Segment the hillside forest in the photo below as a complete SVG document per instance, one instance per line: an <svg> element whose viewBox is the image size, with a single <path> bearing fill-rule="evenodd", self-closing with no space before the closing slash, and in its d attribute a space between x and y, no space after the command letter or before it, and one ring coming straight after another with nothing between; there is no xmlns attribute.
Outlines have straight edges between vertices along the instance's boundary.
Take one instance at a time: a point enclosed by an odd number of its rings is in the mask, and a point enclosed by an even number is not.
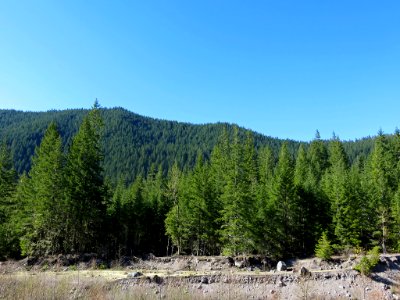
<svg viewBox="0 0 400 300"><path fill-rule="evenodd" d="M187 254L198 255L216 255L261 254L274 258L303 257L312 255L321 236L328 237L337 252L351 250L369 249L379 245L382 251L400 251L400 133L397 129L393 135L385 135L381 130L371 142L371 147L356 154L349 152L348 143L343 142L335 135L328 141L322 140L318 133L310 143L267 139L235 126L218 125L219 130L210 130L210 126L201 127L204 135L192 136L190 141L197 140L198 144L186 144L191 149L185 155L172 157L168 148L147 151L148 157L158 153L153 161L145 161L146 151L140 156L136 149L122 153L137 161L129 174L130 163L124 167L124 157L118 157L119 147L125 140L105 145L105 135L111 142L113 135L107 128L112 119L106 118L97 101L90 111L79 111L79 126L70 133L55 120L48 120L47 127L30 156L15 140L8 139L13 133L3 133L3 142L0 148L0 255L3 259L56 254L96 252L108 257L149 253L157 255ZM110 156L118 163L118 169L112 169ZM212 132L212 143L207 143L207 130ZM177 145L173 147L184 147L185 143ZM139 155L143 162L137 162Z"/></svg>

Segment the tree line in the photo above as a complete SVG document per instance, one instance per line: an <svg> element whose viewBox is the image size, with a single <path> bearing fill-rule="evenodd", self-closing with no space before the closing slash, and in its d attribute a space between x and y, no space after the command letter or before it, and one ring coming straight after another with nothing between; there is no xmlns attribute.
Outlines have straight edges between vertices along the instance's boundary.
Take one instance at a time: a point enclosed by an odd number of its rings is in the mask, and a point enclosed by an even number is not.
<svg viewBox="0 0 400 300"><path fill-rule="evenodd" d="M104 176L104 153L101 140L104 133L104 122L98 102L83 119L67 150L63 146L62 138L55 122L49 125L40 143L35 150L29 172L17 176L9 148L4 142L0 148L0 257L37 256L62 253L96 252L112 257L148 253L159 255L183 254L214 255L263 254L274 258L301 257L313 254L320 236L328 237L339 251L354 249L369 249L378 245L385 251L400 251L400 131L391 136L379 132L371 154L351 160L346 153L344 143L335 135L328 143L322 140L317 132L315 139L306 147L301 143L294 154L284 142L277 153L268 146L257 146L252 132L241 133L237 127L230 131L224 130L209 156L199 151L193 168L184 167L177 162L166 172L162 166L151 165L146 175L137 175L132 183L122 178L114 184Z"/></svg>

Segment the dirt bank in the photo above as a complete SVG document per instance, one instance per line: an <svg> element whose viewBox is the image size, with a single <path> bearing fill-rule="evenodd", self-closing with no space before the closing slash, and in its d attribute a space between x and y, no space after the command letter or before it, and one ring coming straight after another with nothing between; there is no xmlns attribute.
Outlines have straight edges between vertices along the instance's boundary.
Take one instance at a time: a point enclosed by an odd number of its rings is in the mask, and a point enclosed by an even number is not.
<svg viewBox="0 0 400 300"><path fill-rule="evenodd" d="M94 299L100 296L104 299L250 299L400 299L400 254L382 256L378 265L370 277L362 276L352 269L360 258L354 257L336 257L331 261L325 262L315 258L299 260L286 260L287 270L277 272L276 263L262 257L240 257L236 258L222 257L157 257L151 256L143 258L125 257L117 261L107 261L89 254L83 259L79 257L65 257L61 256L1 263L0 268L0 298L13 299L14 294L9 292L11 288L32 281L37 283L29 285L33 288L48 281L53 282L54 289L68 287L64 294L59 290L60 298L83 299ZM30 295L30 299L35 299L35 290L23 294ZM44 298L40 295L36 299Z"/></svg>

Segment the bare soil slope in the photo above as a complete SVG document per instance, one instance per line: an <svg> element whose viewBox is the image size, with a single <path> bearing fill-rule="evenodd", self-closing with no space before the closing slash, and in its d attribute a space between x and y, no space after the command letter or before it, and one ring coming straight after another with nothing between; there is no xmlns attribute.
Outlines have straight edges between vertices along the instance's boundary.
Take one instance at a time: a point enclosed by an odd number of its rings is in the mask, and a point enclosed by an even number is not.
<svg viewBox="0 0 400 300"><path fill-rule="evenodd" d="M276 263L261 257L195 257L191 256L173 257L158 257L150 256L145 258L125 257L118 261L108 262L88 254L84 256L61 256L45 258L36 260L30 259L2 262L0 266L0 299L57 299L187 299L400 299L400 254L381 256L379 263L370 277L362 276L353 268L360 258L354 257L336 257L331 261L325 262L316 258L286 261L287 270L276 271Z"/></svg>

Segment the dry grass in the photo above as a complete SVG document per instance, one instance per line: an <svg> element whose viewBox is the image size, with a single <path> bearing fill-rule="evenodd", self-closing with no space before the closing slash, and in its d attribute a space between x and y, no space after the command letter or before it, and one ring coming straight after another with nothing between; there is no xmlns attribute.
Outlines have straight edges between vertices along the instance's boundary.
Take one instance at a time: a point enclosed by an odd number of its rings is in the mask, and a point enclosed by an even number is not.
<svg viewBox="0 0 400 300"><path fill-rule="evenodd" d="M74 272L64 272L68 274L49 272L25 272L11 273L4 275L0 275L0 299L42 300L43 299L94 299L98 300L141 299L174 299L178 300L195 299L230 299L235 300L248 298L248 293L253 287L250 286L245 289L236 287L234 288L229 284L221 286L210 293L200 285L166 285L148 284L144 285L136 284L116 284L116 281L110 281L110 277L97 276L97 271L79 272ZM116 275L111 272L111 275Z"/></svg>

